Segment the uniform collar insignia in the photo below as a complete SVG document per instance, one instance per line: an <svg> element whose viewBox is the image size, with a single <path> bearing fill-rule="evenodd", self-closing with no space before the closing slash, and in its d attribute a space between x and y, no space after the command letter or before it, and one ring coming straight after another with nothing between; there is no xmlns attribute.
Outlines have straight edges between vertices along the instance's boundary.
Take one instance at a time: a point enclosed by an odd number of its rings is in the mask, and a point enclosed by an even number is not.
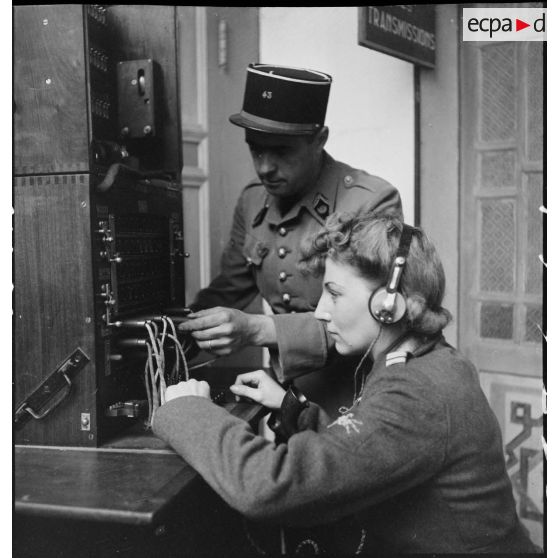
<svg viewBox="0 0 558 558"><path fill-rule="evenodd" d="M324 220L329 216L330 212L330 207L328 202L321 193L317 193L314 198L313 204L313 208L318 215Z"/></svg>
<svg viewBox="0 0 558 558"><path fill-rule="evenodd" d="M327 217L335 211L335 207L339 180L338 174L334 159L325 151L321 172L315 188L305 196L301 203L314 218L323 226Z"/></svg>
<svg viewBox="0 0 558 558"><path fill-rule="evenodd" d="M386 356L386 367L396 364L405 364L409 356L408 352L404 350L399 350L390 352Z"/></svg>

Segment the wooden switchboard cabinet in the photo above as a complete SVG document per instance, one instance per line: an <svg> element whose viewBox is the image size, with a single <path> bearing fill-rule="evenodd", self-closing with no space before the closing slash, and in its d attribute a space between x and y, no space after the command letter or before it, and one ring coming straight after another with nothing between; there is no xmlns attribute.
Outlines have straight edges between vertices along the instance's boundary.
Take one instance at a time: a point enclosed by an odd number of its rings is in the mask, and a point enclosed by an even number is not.
<svg viewBox="0 0 558 558"><path fill-rule="evenodd" d="M181 167L178 106L175 7L167 6L68 5L14 6L14 316L16 443L70 446L100 446L127 421L107 415L107 407L122 400L142 398L144 353L125 350L126 334L110 325L115 321L140 314L158 313L184 305L181 189L177 183ZM118 126L118 115L127 99L118 98L118 63L150 60L154 67L151 86L157 127L143 138L128 138ZM66 361L78 348L84 356L78 367ZM42 408L34 408L29 402L32 395Z"/></svg>

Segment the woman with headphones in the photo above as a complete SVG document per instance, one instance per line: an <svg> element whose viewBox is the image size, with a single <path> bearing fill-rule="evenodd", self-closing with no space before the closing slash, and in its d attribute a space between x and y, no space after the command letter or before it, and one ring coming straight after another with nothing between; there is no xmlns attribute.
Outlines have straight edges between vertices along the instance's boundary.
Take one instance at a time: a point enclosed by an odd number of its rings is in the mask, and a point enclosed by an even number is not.
<svg viewBox="0 0 558 558"><path fill-rule="evenodd" d="M480 387L476 370L465 357L445 342L441 333L451 316L442 306L445 284L443 268L432 244L420 229L409 227L390 215L378 215L365 209L352 214L333 215L305 250L304 266L315 273L323 273L323 292L314 316L326 322L339 354L363 356L354 373L354 397L331 418L292 387L284 388L262 371L240 375L231 389L238 396L248 397L273 410L271 425L277 436L277 444L253 433L247 424L211 402L207 383L192 380L167 388L166 402L155 415L154 431L191 464L229 505L249 518L293 525L316 525L355 515L364 533L357 552L420 553L539 553L517 518L510 480L507 476L499 426Z"/></svg>

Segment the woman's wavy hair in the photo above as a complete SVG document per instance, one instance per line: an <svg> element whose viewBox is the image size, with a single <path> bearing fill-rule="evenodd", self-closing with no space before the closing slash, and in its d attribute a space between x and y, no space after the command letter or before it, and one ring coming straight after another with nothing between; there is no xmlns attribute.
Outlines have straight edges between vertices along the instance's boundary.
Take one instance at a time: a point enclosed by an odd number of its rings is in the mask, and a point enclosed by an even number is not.
<svg viewBox="0 0 558 558"><path fill-rule="evenodd" d="M387 283L391 269L399 244L403 223L397 216L390 212L376 212L370 207L366 206L354 212L332 214L318 233L303 244L299 267L303 273L310 273L316 276L323 275L326 257L343 264L349 265L358 272L361 277L379 282L382 286ZM451 313L441 306L445 290L445 276L442 264L434 247L421 228L413 228L412 240L399 288L406 301L407 310L406 314L407 326L411 331L426 335L433 335L441 331L451 320Z"/></svg>

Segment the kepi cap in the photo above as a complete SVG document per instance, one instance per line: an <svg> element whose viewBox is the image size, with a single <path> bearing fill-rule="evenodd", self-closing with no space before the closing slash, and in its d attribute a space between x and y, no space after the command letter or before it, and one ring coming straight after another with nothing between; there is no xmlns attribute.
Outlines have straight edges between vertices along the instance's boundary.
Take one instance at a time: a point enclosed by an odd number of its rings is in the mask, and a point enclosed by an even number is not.
<svg viewBox="0 0 558 558"><path fill-rule="evenodd" d="M250 64L247 69L247 74L243 105L241 112L230 116L229 120L235 125L267 133L290 135L305 135L312 134L319 130L324 124L332 77L322 72L313 70L263 64Z"/></svg>

